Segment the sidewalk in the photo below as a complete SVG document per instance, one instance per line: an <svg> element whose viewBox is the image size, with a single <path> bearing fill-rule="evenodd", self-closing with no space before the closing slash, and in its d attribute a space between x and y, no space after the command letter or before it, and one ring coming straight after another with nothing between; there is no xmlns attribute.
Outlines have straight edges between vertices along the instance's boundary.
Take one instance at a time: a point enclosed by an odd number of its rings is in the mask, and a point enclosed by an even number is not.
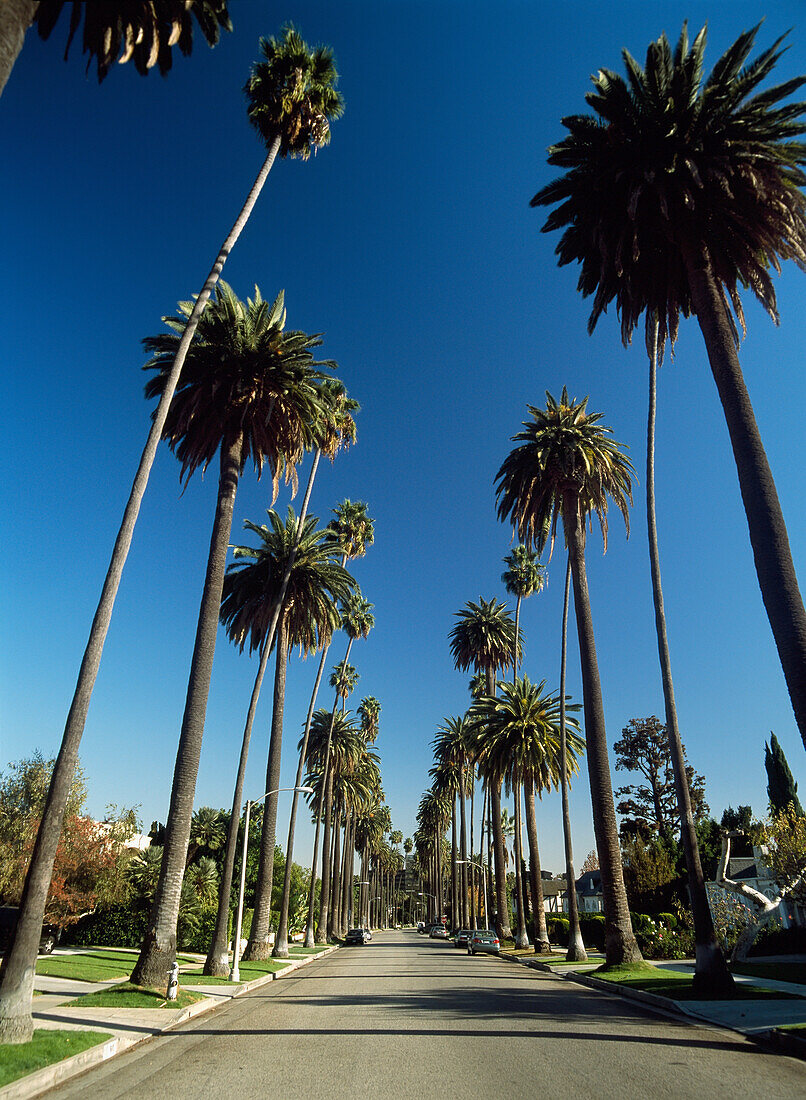
<svg viewBox="0 0 806 1100"><path fill-rule="evenodd" d="M314 954L292 960L284 969L239 984L227 983L213 986L182 984L180 989L200 994L204 998L183 1009L131 1009L91 1007L65 1007L67 1003L79 997L120 984L120 978L94 983L36 975L34 988L42 994L33 998L34 1029L66 1029L100 1031L110 1035L109 1039L73 1057L36 1071L0 1088L0 1100L27 1100L155 1035L165 1032L246 992L282 978L336 950L339 945L331 945ZM180 972L198 966L205 958L199 955L199 962L180 967Z"/></svg>
<svg viewBox="0 0 806 1100"><path fill-rule="evenodd" d="M753 1039L767 1039L773 1034L774 1044L801 1058L806 1057L806 1041L775 1030L785 1025L806 1024L806 985L758 977L733 974L734 982L784 993L801 1000L776 998L707 1001L675 1000L670 997L630 988L614 982L609 982L592 973L601 963L555 966L542 960L539 955L519 956L504 951L501 957L605 992L733 1030ZM693 959L653 962L657 968L693 973L695 965Z"/></svg>

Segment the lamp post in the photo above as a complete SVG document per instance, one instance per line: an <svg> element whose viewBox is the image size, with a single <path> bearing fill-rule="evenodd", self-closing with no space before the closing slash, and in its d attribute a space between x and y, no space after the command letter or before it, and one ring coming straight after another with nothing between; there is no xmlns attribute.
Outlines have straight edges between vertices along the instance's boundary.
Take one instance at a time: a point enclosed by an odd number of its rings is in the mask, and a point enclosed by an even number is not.
<svg viewBox="0 0 806 1100"><path fill-rule="evenodd" d="M435 894L428 892L418 891L419 896L425 896L432 897L435 902L435 910L438 908L437 903L437 897ZM435 911L435 917L439 915Z"/></svg>
<svg viewBox="0 0 806 1100"><path fill-rule="evenodd" d="M487 878L486 880L487 870L486 865L472 860L463 860L459 859L454 861L457 864L468 864L478 868L482 871L483 881L483 894L485 902L485 919L489 926L489 915L486 911L487 907Z"/></svg>
<svg viewBox="0 0 806 1100"><path fill-rule="evenodd" d="M273 794L289 791L296 791L302 793L313 793L313 788L306 786L297 786L295 787L279 788L268 791L255 800L247 800L245 804L245 820L244 837L242 849L242 862L236 923L235 939L233 945L233 962L230 974L230 981L240 982L239 962L246 870L246 861L248 846L251 808Z"/></svg>
<svg viewBox="0 0 806 1100"><path fill-rule="evenodd" d="M363 885L369 886L370 884L369 880L360 880L357 884L359 888L358 913L359 919L357 923L359 926L363 926L363 918L364 914L363 907ZM369 917L366 924L369 925Z"/></svg>

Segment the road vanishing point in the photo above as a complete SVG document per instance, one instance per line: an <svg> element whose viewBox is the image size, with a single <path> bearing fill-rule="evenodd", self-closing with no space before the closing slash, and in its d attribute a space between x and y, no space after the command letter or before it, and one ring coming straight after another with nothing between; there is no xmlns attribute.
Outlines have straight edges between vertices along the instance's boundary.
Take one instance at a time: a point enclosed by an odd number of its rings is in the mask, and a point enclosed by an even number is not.
<svg viewBox="0 0 806 1100"><path fill-rule="evenodd" d="M411 1098L418 1100L496 1100L546 1096L600 1100L641 1098L714 1100L742 1095L800 1099L806 1096L806 1065L790 1057L769 1053L737 1034L660 1015L627 1000L496 958L468 955L448 942L426 939L411 931L378 932L369 945L338 950L283 980L258 988L177 1029L147 1041L47 1094L54 1100L132 1098L139 1100L202 1100L231 1097L240 1100Z"/></svg>

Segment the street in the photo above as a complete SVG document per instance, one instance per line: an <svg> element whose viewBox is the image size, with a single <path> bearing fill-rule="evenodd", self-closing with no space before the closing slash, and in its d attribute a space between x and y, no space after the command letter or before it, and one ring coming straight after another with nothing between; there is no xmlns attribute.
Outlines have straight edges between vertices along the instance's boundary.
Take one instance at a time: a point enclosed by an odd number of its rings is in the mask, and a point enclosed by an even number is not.
<svg viewBox="0 0 806 1100"><path fill-rule="evenodd" d="M806 1096L806 1066L792 1058L766 1053L739 1036L654 1015L639 1006L556 977L488 957L468 957L464 950L405 931L377 933L367 946L342 949L286 979L273 982L167 1034L148 1041L48 1094L56 1100L72 1097L195 1100L207 1097L286 1098L440 1097L509 1100L543 1094L573 1098L734 1098L737 1093L785 1098Z"/></svg>

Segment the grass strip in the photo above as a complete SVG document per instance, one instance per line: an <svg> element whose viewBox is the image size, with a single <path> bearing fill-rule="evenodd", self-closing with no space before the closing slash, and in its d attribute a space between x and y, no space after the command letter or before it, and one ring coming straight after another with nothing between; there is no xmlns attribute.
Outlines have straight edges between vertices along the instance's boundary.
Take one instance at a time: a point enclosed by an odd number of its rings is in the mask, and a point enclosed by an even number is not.
<svg viewBox="0 0 806 1100"><path fill-rule="evenodd" d="M30 1042L21 1044L0 1044L0 1088L29 1074L77 1054L111 1038L109 1034L95 1031L36 1029L33 1038Z"/></svg>
<svg viewBox="0 0 806 1100"><path fill-rule="evenodd" d="M84 995L67 1003L64 1007L146 1008L181 1009L202 999L202 995L180 989L175 1001L168 1001L165 996L165 991L150 989L125 982L106 989Z"/></svg>
<svg viewBox="0 0 806 1100"><path fill-rule="evenodd" d="M602 967L593 972L594 976L619 986L641 990L676 1000L696 1001L713 999L695 992L693 985L693 974L660 969L644 963L606 967ZM723 999L732 1000L753 1000L766 999L783 1000L801 999L795 994L737 983L732 996Z"/></svg>
<svg viewBox="0 0 806 1100"><path fill-rule="evenodd" d="M732 965L731 969L734 973L786 982L806 985L806 962L789 962L785 963L764 961L765 960L750 960Z"/></svg>
<svg viewBox="0 0 806 1100"><path fill-rule="evenodd" d="M270 959L264 960L243 962L239 962L240 982L247 982L263 976L283 970L289 965L290 960ZM185 985L216 985L233 984L229 978L222 978L203 975L202 968L191 970L183 970L180 974L180 984Z"/></svg>
<svg viewBox="0 0 806 1100"><path fill-rule="evenodd" d="M78 981L95 982L105 981L125 977L131 972L139 956L139 952L106 951L102 949L90 949L76 954L56 954L39 958L37 962L36 975L70 979ZM195 960L180 956L178 962L192 962Z"/></svg>

